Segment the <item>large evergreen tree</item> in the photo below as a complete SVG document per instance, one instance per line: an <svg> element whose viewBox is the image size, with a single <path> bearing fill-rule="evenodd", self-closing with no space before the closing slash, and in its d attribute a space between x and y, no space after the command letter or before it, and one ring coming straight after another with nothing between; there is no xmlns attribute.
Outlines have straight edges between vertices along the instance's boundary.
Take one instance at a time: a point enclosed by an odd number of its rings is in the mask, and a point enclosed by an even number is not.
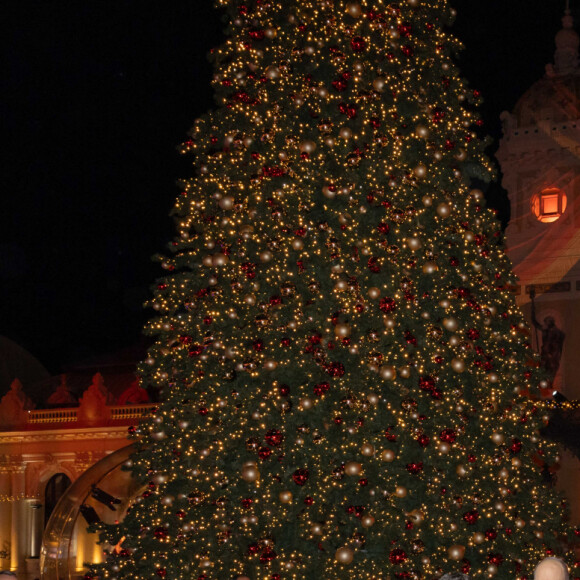
<svg viewBox="0 0 580 580"><path fill-rule="evenodd" d="M157 340L141 370L143 381L163 387L164 403L134 433L140 450L133 459L134 474L148 485L121 525L104 528L103 539L122 546L92 573L106 579L234 580L435 578L447 571L462 569L476 577L525 578L540 558L557 550L568 533L560 497L545 482L546 465L554 461L555 448L538 437L543 418L532 398L543 378L533 364L527 331L508 286L514 283L496 220L469 180L490 177L491 170L476 132L478 92L469 90L452 59L460 44L447 30L455 13L446 0L217 0L228 16L228 41L213 52L217 109L197 121L183 150L193 154L196 175L184 182L174 210L178 231L151 306L158 312L147 329Z"/></svg>

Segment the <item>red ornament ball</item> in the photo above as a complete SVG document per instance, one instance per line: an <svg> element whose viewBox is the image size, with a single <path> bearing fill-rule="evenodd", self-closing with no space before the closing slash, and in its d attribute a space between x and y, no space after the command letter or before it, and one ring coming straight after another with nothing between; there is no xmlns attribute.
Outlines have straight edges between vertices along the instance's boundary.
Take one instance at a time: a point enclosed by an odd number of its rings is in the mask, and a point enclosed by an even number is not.
<svg viewBox="0 0 580 580"><path fill-rule="evenodd" d="M447 428L449 429L445 429L440 433L439 437L441 441L449 444L453 444L455 441L457 436L456 432L452 429Z"/></svg>
<svg viewBox="0 0 580 580"><path fill-rule="evenodd" d="M470 525L474 525L477 521L479 518L479 514L477 510L472 510L465 513L464 512L463 518L466 523Z"/></svg>
<svg viewBox="0 0 580 580"><path fill-rule="evenodd" d="M269 458L272 452L272 450L268 447L261 447L258 452L260 459L265 460Z"/></svg>
<svg viewBox="0 0 580 580"><path fill-rule="evenodd" d="M395 311L397 308L396 301L392 298L390 298L386 297L380 300L379 306L380 310L385 313L389 313Z"/></svg>
<svg viewBox="0 0 580 580"><path fill-rule="evenodd" d="M502 564L504 559L502 555L498 553L490 553L488 556L488 562L497 566L498 566Z"/></svg>
<svg viewBox="0 0 580 580"><path fill-rule="evenodd" d="M427 447L430 441L430 437L424 434L421 434L417 439L417 441L421 447Z"/></svg>
<svg viewBox="0 0 580 580"><path fill-rule="evenodd" d="M395 565L404 563L407 559L407 555L405 551L401 549L395 549L390 552L389 559L391 563Z"/></svg>
<svg viewBox="0 0 580 580"><path fill-rule="evenodd" d="M365 50L367 45L367 44L364 38L359 36L358 36L351 38L351 46L354 52L361 52Z"/></svg>
<svg viewBox="0 0 580 580"><path fill-rule="evenodd" d="M284 438L283 434L277 429L271 429L265 434L265 439L268 444L272 446L279 446L283 443Z"/></svg>
<svg viewBox="0 0 580 580"><path fill-rule="evenodd" d="M154 529L154 537L161 540L164 539L168 538L168 531L166 528L162 527L158 527Z"/></svg>
<svg viewBox="0 0 580 580"><path fill-rule="evenodd" d="M305 485L309 478L309 471L306 469L299 469L294 472L294 473L292 477L295 484L301 486Z"/></svg>

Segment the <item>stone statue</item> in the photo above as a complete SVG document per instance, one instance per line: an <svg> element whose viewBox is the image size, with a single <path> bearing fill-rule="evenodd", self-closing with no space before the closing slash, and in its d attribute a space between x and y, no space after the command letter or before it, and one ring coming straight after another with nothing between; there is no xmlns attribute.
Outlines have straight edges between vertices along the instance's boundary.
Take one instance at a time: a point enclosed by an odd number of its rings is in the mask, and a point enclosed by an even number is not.
<svg viewBox="0 0 580 580"><path fill-rule="evenodd" d="M138 404L145 404L149 402L149 397L147 391L139 384L139 380L135 379L131 384L128 389L123 392L119 398L118 403L119 405Z"/></svg>
<svg viewBox="0 0 580 580"><path fill-rule="evenodd" d="M47 404L54 407L63 406L73 406L78 404L78 399L69 391L66 379L66 375L62 375L61 382L58 386L56 390L51 394L47 400Z"/></svg>
<svg viewBox="0 0 580 580"><path fill-rule="evenodd" d="M565 336L564 332L556 326L553 316L545 316L543 326L536 318L534 298L534 293L530 293L532 300L531 317L534 327L541 331L542 335L542 343L540 353L541 364L550 375L553 380L559 368Z"/></svg>

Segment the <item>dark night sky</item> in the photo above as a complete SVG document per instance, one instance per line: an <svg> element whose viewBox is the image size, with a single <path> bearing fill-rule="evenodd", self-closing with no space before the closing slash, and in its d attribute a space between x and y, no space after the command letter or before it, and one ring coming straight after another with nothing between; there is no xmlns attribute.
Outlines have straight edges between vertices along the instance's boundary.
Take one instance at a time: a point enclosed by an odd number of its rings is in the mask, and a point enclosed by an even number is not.
<svg viewBox="0 0 580 580"><path fill-rule="evenodd" d="M55 374L65 365L93 355L113 352L139 342L141 327L148 314L141 307L159 270L149 257L163 249L173 233L169 212L177 191L174 180L189 173L188 163L175 152L196 117L211 107L210 70L205 53L220 42L220 14L212 9L211 0L4 0L0 9L0 122L2 129L0 233L0 334L15 340L39 358ZM512 108L519 96L543 74L544 65L553 59L554 36L559 28L565 0L454 0L459 15L454 31L467 45L460 64L472 87L481 90L486 100L482 113L490 135L499 137L499 113Z"/></svg>

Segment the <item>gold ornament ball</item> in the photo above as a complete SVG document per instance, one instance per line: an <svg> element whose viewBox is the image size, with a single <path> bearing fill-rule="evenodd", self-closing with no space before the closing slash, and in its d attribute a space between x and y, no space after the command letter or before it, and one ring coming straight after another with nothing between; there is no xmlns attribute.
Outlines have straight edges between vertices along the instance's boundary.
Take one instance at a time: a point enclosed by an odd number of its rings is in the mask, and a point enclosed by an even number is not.
<svg viewBox="0 0 580 580"><path fill-rule="evenodd" d="M369 515L368 515L361 517L361 525L365 528L369 528L373 526L375 522L375 518Z"/></svg>
<svg viewBox="0 0 580 580"><path fill-rule="evenodd" d="M202 260L202 264L207 267L212 267L213 265L213 256L211 255L205 255Z"/></svg>
<svg viewBox="0 0 580 580"><path fill-rule="evenodd" d="M274 80L280 77L280 72L279 68L273 65L266 67L265 74L266 78L270 80Z"/></svg>
<svg viewBox="0 0 580 580"><path fill-rule="evenodd" d="M362 455L367 456L369 457L374 455L375 451L375 447L371 444L366 443L362 445L361 450Z"/></svg>
<svg viewBox="0 0 580 580"><path fill-rule="evenodd" d="M472 539L475 544L480 544L484 542L485 540L485 535L481 532L477 532L473 534Z"/></svg>
<svg viewBox="0 0 580 580"><path fill-rule="evenodd" d="M431 207L433 203L433 199L428 195L426 195L422 197L422 202L425 207Z"/></svg>
<svg viewBox="0 0 580 580"><path fill-rule="evenodd" d="M396 371L394 367L390 366L386 365L388 366L382 366L380 369L380 376L385 380L394 380L396 376Z"/></svg>
<svg viewBox="0 0 580 580"><path fill-rule="evenodd" d="M226 210L231 210L234 205L234 198L230 196L224 196L221 200L220 198L219 204L220 208Z"/></svg>
<svg viewBox="0 0 580 580"><path fill-rule="evenodd" d="M479 189L472 189L470 193L473 198L476 202L479 202L483 200L484 196L483 192Z"/></svg>
<svg viewBox="0 0 580 580"><path fill-rule="evenodd" d="M492 564L490 564L487 568L487 572L490 577L491 577L497 574L498 570L498 568L496 565Z"/></svg>
<svg viewBox="0 0 580 580"><path fill-rule="evenodd" d="M293 496L292 492L288 491L283 491L279 493L279 501L282 503L286 504L290 504L293 500Z"/></svg>
<svg viewBox="0 0 580 580"><path fill-rule="evenodd" d="M457 561L462 560L464 556L465 552L465 547L459 544L455 544L455 545L450 546L448 550L448 555L450 559Z"/></svg>
<svg viewBox="0 0 580 580"><path fill-rule="evenodd" d="M504 479L508 479L509 477L509 472L506 468L502 468L499 472L498 474L500 478Z"/></svg>
<svg viewBox="0 0 580 580"><path fill-rule="evenodd" d="M404 366L399 369L399 375L403 378L409 378L411 375L411 371L410 367L406 366Z"/></svg>
<svg viewBox="0 0 580 580"><path fill-rule="evenodd" d="M427 174L427 168L424 164L420 164L415 167L414 171L415 175L419 178L424 178Z"/></svg>
<svg viewBox="0 0 580 580"><path fill-rule="evenodd" d="M381 460L388 462L392 462L395 458L395 454L393 450L387 449L382 452L380 458L381 456Z"/></svg>
<svg viewBox="0 0 580 580"><path fill-rule="evenodd" d="M424 273L429 275L435 273L438 269L438 267L436 263L432 261L429 261L424 264L422 269Z"/></svg>
<svg viewBox="0 0 580 580"><path fill-rule="evenodd" d="M398 498L402 498L406 497L408 492L406 488L402 486L397 486L395 490L395 494Z"/></svg>
<svg viewBox="0 0 580 580"><path fill-rule="evenodd" d="M494 444L499 446L499 445L503 444L505 439L503 434L498 432L494 432L491 436L491 439Z"/></svg>
<svg viewBox="0 0 580 580"><path fill-rule="evenodd" d="M440 217L445 218L449 216L450 214L450 206L446 203L440 203L437 207L436 212L437 210L437 213Z"/></svg>
<svg viewBox="0 0 580 580"><path fill-rule="evenodd" d="M297 251L299 251L303 249L304 245L304 243L302 239L298 237L296 238L294 238L292 242L292 248Z"/></svg>
<svg viewBox="0 0 580 580"><path fill-rule="evenodd" d="M353 559L354 553L352 549L345 547L338 549L335 554L335 558L339 563L344 564L350 564Z"/></svg>
<svg viewBox="0 0 580 580"><path fill-rule="evenodd" d="M339 132L340 137L346 140L350 139L352 136L352 130L348 127L342 127Z"/></svg>
<svg viewBox="0 0 580 580"><path fill-rule="evenodd" d="M351 331L351 327L347 324L337 324L334 329L335 336L338 338L346 338L350 335Z"/></svg>
<svg viewBox="0 0 580 580"><path fill-rule="evenodd" d="M448 318L444 318L443 321L443 325L447 330L452 332L458 329L458 323L456 319L450 317Z"/></svg>
<svg viewBox="0 0 580 580"><path fill-rule="evenodd" d="M384 78L382 77L377 77L373 82L373 87L375 91L380 92L384 91L386 83Z"/></svg>
<svg viewBox="0 0 580 580"><path fill-rule="evenodd" d="M314 535L322 535L323 533L323 527L321 524L317 523L316 523L311 526L311 533Z"/></svg>
<svg viewBox="0 0 580 580"><path fill-rule="evenodd" d="M445 454L449 453L450 449L450 445L448 443L442 442L441 442L438 447L438 449L440 453Z"/></svg>
<svg viewBox="0 0 580 580"><path fill-rule="evenodd" d="M468 472L464 465L461 465L461 464L456 467L456 472L459 477L464 477L466 476Z"/></svg>
<svg viewBox="0 0 580 580"><path fill-rule="evenodd" d="M253 482L259 479L260 474L259 471L255 465L245 465L242 469L241 475L244 480L248 482Z"/></svg>
<svg viewBox="0 0 580 580"><path fill-rule="evenodd" d="M424 513L421 510L415 509L408 512L406 514L407 516L414 525L421 525L424 521L425 517Z"/></svg>
<svg viewBox="0 0 580 580"><path fill-rule="evenodd" d="M259 257L262 262L268 262L272 260L273 256L272 252L268 251L264 251L262 252L261 252Z"/></svg>
<svg viewBox="0 0 580 580"><path fill-rule="evenodd" d="M300 406L303 408L301 409L307 410L311 409L313 405L312 399L306 397L300 400Z"/></svg>
<svg viewBox="0 0 580 580"><path fill-rule="evenodd" d="M276 369L278 365L278 363L274 360L268 360L264 362L264 368L267 370L271 371Z"/></svg>
<svg viewBox="0 0 580 580"><path fill-rule="evenodd" d="M368 397L368 400L371 405L377 405L379 402L379 397L375 393L371 393Z"/></svg>
<svg viewBox="0 0 580 580"><path fill-rule="evenodd" d="M212 566L212 565L211 561L207 558L201 558L199 565L200 567L204 568L208 568Z"/></svg>
<svg viewBox="0 0 580 580"><path fill-rule="evenodd" d="M519 529L520 529L524 528L526 524L525 520L519 518L515 520L515 526Z"/></svg>
<svg viewBox="0 0 580 580"><path fill-rule="evenodd" d="M323 194L326 198L331 199L335 197L336 195L336 191L332 189L331 189L329 185L325 185L322 189Z"/></svg>
<svg viewBox="0 0 580 580"><path fill-rule="evenodd" d="M362 470L362 465L359 463L354 461L350 461L345 464L344 470L347 475L352 476L359 476Z"/></svg>
<svg viewBox="0 0 580 580"><path fill-rule="evenodd" d="M218 253L213 256L213 265L219 267L226 265L228 263L229 259L226 255L221 253Z"/></svg>
<svg viewBox="0 0 580 580"><path fill-rule="evenodd" d="M421 242L420 238L415 237L411 237L406 239L406 243L408 247L411 251L415 251L419 250L422 246L422 242Z"/></svg>
<svg viewBox="0 0 580 580"><path fill-rule="evenodd" d="M300 151L304 153L308 153L309 154L315 151L316 147L316 143L310 140L306 140L300 143Z"/></svg>
<svg viewBox="0 0 580 580"><path fill-rule="evenodd" d="M465 368L465 363L463 359L459 358L453 358L451 362L451 366L454 371L458 373L460 373L464 372Z"/></svg>
<svg viewBox="0 0 580 580"><path fill-rule="evenodd" d="M423 139L424 139L428 138L429 134L429 130L426 126L422 125L417 125L415 129L415 132L417 136Z"/></svg>
<svg viewBox="0 0 580 580"><path fill-rule="evenodd" d="M277 29L273 27L269 27L264 31L265 33L266 38L270 39L274 39L277 35Z"/></svg>
<svg viewBox="0 0 580 580"><path fill-rule="evenodd" d="M375 300L379 298L381 294L380 288L376 287L372 287L368 289L368 294L371 299Z"/></svg>
<svg viewBox="0 0 580 580"><path fill-rule="evenodd" d="M384 316L383 319L384 324L386 328L391 329L393 329L394 328L396 324L394 319L388 316Z"/></svg>
<svg viewBox="0 0 580 580"><path fill-rule="evenodd" d="M357 2L349 2L346 6L346 10L347 14L353 18L359 18L362 14L362 9L359 3Z"/></svg>
<svg viewBox="0 0 580 580"><path fill-rule="evenodd" d="M513 457L511 463L512 463L512 467L517 468L521 467L522 463L520 459L517 457Z"/></svg>

